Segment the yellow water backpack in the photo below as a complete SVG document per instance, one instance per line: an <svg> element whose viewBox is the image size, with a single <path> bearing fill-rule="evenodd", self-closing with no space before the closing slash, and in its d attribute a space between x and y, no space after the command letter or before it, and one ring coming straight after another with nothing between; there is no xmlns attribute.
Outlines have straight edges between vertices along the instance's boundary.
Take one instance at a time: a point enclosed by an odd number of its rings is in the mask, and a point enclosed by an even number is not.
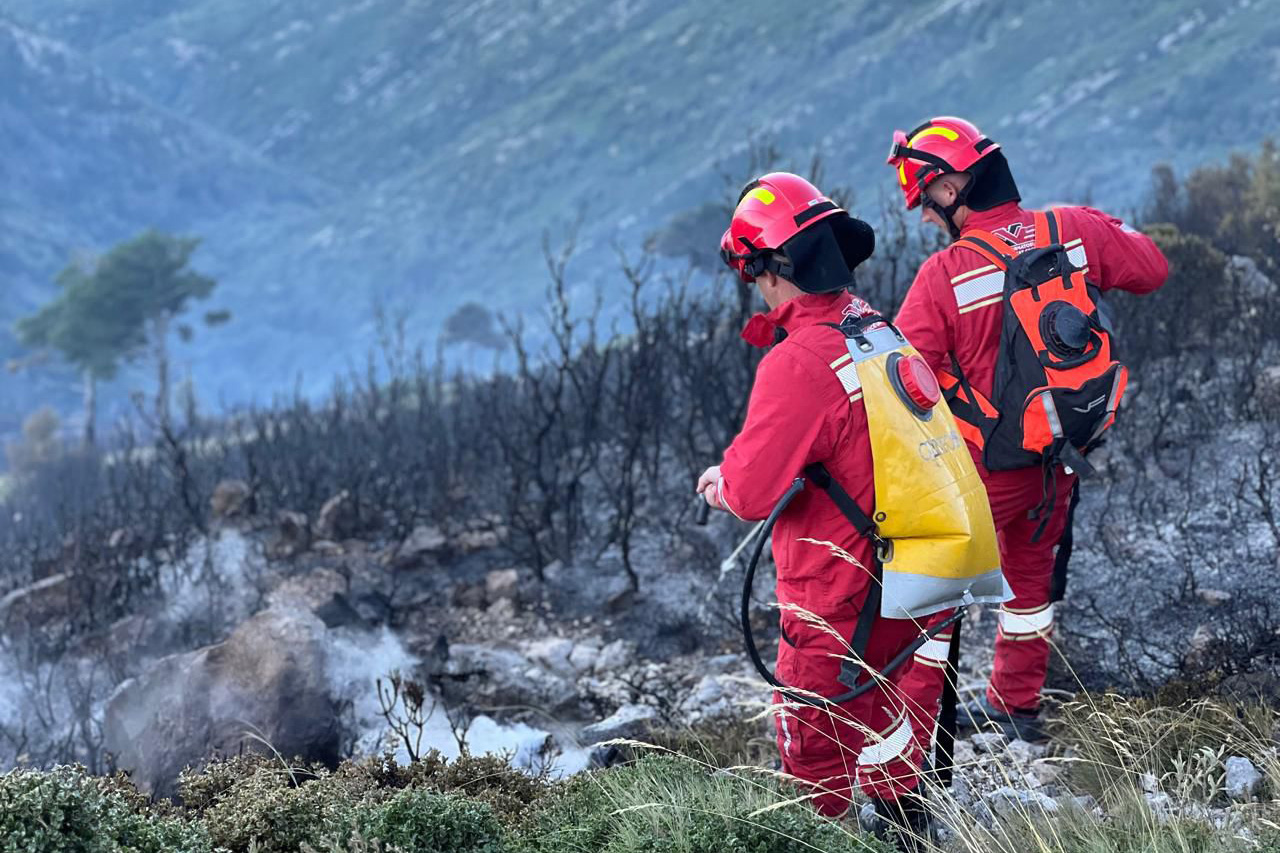
<svg viewBox="0 0 1280 853"><path fill-rule="evenodd" d="M744 586L742 617L749 654L766 680L785 690L762 663L752 641L747 608L755 567L774 522L807 481L826 492L863 537L875 546L874 578L850 643L854 659L862 659L875 618L920 619L944 610L974 604L1006 601L1011 595L1000 568L995 529L984 486L930 368L895 327L878 314L849 317L837 328L845 334L849 352L830 364L852 401L863 401L872 448L876 505L864 511L821 464L809 466L774 508L760 535ZM853 698L877 683L853 660L846 660L839 679L851 692L822 701L840 703ZM884 676L961 615L960 609L951 618L932 626L879 673ZM787 691L790 698L816 705L811 699Z"/></svg>

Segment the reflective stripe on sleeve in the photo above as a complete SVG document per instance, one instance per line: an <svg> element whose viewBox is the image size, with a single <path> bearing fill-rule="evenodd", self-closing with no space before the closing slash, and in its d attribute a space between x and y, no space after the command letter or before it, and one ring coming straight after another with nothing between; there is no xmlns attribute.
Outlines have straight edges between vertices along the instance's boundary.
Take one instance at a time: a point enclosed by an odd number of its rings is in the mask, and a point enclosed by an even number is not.
<svg viewBox="0 0 1280 853"><path fill-rule="evenodd" d="M1087 268L1087 253L1081 239L1079 238L1064 245L1064 247L1067 251L1068 258L1073 266L1082 269Z"/></svg>
<svg viewBox="0 0 1280 853"><path fill-rule="evenodd" d="M997 270L956 285L954 289L957 306L962 308L970 303L1004 294L1005 273Z"/></svg>
<svg viewBox="0 0 1280 853"><path fill-rule="evenodd" d="M861 385L855 364L849 363L835 371L846 393L851 395L861 390Z"/></svg>
<svg viewBox="0 0 1280 853"><path fill-rule="evenodd" d="M993 263L961 274L954 277L950 280L952 285L956 285L973 277L997 269Z"/></svg>

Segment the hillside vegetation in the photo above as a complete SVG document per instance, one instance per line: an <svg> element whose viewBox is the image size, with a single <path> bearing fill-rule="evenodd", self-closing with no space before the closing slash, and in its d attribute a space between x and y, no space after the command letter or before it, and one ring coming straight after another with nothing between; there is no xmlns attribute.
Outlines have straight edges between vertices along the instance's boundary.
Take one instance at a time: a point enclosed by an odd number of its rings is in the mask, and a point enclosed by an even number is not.
<svg viewBox="0 0 1280 853"><path fill-rule="evenodd" d="M298 379L313 391L363 353L374 337L372 306L376 297L410 309L414 338L428 342L453 306L478 297L512 314L536 306L542 293L536 250L546 230L561 235L582 210L582 282L602 281L609 301L623 295L607 283L614 239L634 249L649 233L720 192L720 170L739 171L749 133L776 139L792 152L821 148L835 179L853 186L867 209L890 180L881 163L889 131L938 112L967 114L1003 142L1032 201L1091 198L1112 207L1137 204L1148 164L1163 159L1185 168L1277 128L1280 21L1264 1L1056 4L1040 0L1016 8L995 2L815 3L796 8L769 2L674 4L655 2L394 2L390 0L188 0L179 4L125 0L0 0L0 72L19 98L0 130L17 194L1 213L0 271L23 296L0 307L0 329L50 290L52 276L73 250L102 248L148 226L205 237L204 269L226 284L221 295L238 321L235 335L211 337L184 350L198 385L210 399L262 399ZM32 405L31 378L6 378L0 420L13 426Z"/></svg>

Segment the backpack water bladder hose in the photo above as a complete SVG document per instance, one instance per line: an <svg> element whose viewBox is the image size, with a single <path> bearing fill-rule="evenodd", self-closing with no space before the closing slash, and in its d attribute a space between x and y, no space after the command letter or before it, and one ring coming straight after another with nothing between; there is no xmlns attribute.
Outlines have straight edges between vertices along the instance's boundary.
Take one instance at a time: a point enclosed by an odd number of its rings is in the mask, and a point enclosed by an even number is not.
<svg viewBox="0 0 1280 853"><path fill-rule="evenodd" d="M883 669L863 679L862 660L875 618L915 619L973 603L1003 602L1011 596L1000 569L995 530L986 493L954 418L935 386L928 387L933 375L899 331L878 314L847 318L837 329L845 335L848 353L831 364L852 403L863 401L872 448L876 505L868 512L863 510L820 464L808 467L775 505L756 544L743 586L742 625L748 652L761 675L791 699L808 704L842 703L860 695L960 617L961 610L927 630ZM842 664L840 682L851 689L841 696L817 698L780 683L762 662L753 640L748 615L755 570L772 527L792 499L806 487L806 480L826 492L875 552L874 574L849 646L852 652Z"/></svg>

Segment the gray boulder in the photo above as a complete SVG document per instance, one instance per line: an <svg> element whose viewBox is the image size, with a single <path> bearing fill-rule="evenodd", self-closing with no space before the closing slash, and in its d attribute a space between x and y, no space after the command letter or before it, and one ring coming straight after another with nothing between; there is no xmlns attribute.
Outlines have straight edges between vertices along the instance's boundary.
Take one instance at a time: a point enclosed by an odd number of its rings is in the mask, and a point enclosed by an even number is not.
<svg viewBox="0 0 1280 853"><path fill-rule="evenodd" d="M1230 756L1225 761L1225 779L1224 786L1228 795L1235 801L1247 802L1253 800L1261 791L1264 778L1249 759L1241 756Z"/></svg>
<svg viewBox="0 0 1280 853"><path fill-rule="evenodd" d="M985 800L997 817L1006 820L1013 820L1017 818L1034 818L1058 811L1059 805L1055 800L1040 792L1017 789L1006 785L984 796Z"/></svg>
<svg viewBox="0 0 1280 853"><path fill-rule="evenodd" d="M636 704L628 704L621 707L609 717L584 728L582 732L582 740L593 744L621 738L637 739L647 733L658 718L657 711L651 706Z"/></svg>
<svg viewBox="0 0 1280 853"><path fill-rule="evenodd" d="M186 766L198 766L214 755L231 755L247 750L333 764L339 760L342 734L338 708L326 680L326 629L320 619L303 607L272 607L248 619L223 643L160 659L139 676L120 684L107 702L104 721L104 746L143 791L159 796L173 796L178 775Z"/></svg>
<svg viewBox="0 0 1280 853"><path fill-rule="evenodd" d="M488 705L531 706L555 713L575 710L580 698L572 681L515 650L479 644L458 644L449 647L447 664L443 674L448 679L464 685L473 699ZM563 660L567 665L567 651Z"/></svg>

